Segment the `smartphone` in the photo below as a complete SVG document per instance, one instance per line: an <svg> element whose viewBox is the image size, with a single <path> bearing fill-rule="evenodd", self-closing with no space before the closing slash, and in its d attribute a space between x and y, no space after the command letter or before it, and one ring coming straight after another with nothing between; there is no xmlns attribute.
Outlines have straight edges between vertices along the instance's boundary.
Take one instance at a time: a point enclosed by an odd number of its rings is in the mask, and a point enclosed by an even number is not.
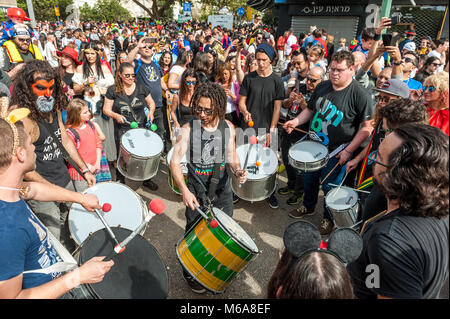
<svg viewBox="0 0 450 319"><path fill-rule="evenodd" d="M390 17L391 21L391 25L396 25L400 23L400 15L394 15L396 16L392 16Z"/></svg>
<svg viewBox="0 0 450 319"><path fill-rule="evenodd" d="M382 39L384 48L385 47L390 46L392 41L392 34L382 34Z"/></svg>
<svg viewBox="0 0 450 319"><path fill-rule="evenodd" d="M151 37L153 38L149 38L149 43L157 43L157 38Z"/></svg>

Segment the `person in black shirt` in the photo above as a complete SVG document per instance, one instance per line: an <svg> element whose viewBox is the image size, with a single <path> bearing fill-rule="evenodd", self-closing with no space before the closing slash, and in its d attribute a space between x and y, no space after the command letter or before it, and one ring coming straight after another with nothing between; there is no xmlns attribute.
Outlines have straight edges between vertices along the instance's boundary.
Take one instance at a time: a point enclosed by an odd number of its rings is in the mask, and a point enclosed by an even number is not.
<svg viewBox="0 0 450 319"><path fill-rule="evenodd" d="M438 298L441 288L448 277L449 265L449 226L448 222L449 206L449 137L437 128L428 125L408 123L396 129L384 139L379 148L373 170L375 183L387 200L387 210L381 213L365 223L361 231L363 238L363 251L357 260L348 264L347 269L353 279L355 295L359 298L400 298L404 299L421 298Z"/></svg>

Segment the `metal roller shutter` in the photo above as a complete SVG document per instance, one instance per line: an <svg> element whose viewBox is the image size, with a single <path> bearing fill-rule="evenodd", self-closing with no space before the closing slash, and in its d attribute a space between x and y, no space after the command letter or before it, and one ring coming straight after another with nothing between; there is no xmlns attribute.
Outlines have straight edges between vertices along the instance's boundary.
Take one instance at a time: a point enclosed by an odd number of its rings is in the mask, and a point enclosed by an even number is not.
<svg viewBox="0 0 450 319"><path fill-rule="evenodd" d="M356 35L359 19L359 17L353 16L347 17L325 16L316 17L304 16L292 16L291 25L294 31L294 33L297 37L300 33L305 33L309 32L310 26L315 26L319 28L324 28L329 34L334 35L334 40L335 46L341 37L347 38L347 47L350 42Z"/></svg>

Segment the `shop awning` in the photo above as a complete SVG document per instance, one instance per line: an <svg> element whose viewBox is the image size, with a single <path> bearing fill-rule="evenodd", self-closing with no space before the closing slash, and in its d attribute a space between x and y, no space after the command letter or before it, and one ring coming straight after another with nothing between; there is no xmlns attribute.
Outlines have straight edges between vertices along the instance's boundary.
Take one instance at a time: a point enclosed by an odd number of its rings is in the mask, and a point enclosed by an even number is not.
<svg viewBox="0 0 450 319"><path fill-rule="evenodd" d="M273 6L274 4L274 0L251 0L247 1L247 6L249 6L254 9L258 11L263 11Z"/></svg>

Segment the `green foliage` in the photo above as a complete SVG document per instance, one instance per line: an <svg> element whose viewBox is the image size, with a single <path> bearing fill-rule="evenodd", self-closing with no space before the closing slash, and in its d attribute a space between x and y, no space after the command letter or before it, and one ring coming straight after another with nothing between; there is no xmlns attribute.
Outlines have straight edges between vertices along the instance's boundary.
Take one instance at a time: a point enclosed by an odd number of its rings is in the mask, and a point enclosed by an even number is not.
<svg viewBox="0 0 450 319"><path fill-rule="evenodd" d="M57 19L53 7L54 3L59 5L60 17L61 20L65 20L69 13L66 13L66 8L74 2L73 0L32 0L33 5L35 17L37 21L56 21ZM26 0L17 0L17 5L21 8L28 14L28 10Z"/></svg>
<svg viewBox="0 0 450 319"><path fill-rule="evenodd" d="M92 7L91 7L85 3L80 9L80 19L83 20L108 21L112 22L117 21L123 21L132 19L132 17L128 10L123 7L118 0L98 0L96 4Z"/></svg>

